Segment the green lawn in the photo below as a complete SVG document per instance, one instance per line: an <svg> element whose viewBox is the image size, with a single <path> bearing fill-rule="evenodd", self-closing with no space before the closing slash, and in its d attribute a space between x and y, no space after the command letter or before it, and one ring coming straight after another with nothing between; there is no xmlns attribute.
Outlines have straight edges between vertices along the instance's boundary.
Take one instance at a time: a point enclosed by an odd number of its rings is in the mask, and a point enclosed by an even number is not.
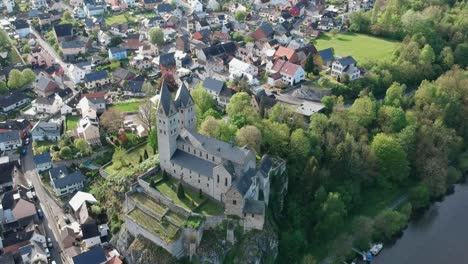
<svg viewBox="0 0 468 264"><path fill-rule="evenodd" d="M110 108L118 111L127 113L128 112L137 112L139 111L139 107L141 103L141 101L131 101L133 102L128 102L118 103L111 106Z"/></svg>
<svg viewBox="0 0 468 264"><path fill-rule="evenodd" d="M202 204L199 208L197 208L196 212L205 215L219 215L223 213L224 211L224 209L222 205L210 200L207 200L206 202Z"/></svg>
<svg viewBox="0 0 468 264"><path fill-rule="evenodd" d="M130 197L136 202L150 211L156 215L162 217L166 211L166 208L165 208L159 204L150 197L144 193L136 192L137 193L133 193Z"/></svg>
<svg viewBox="0 0 468 264"><path fill-rule="evenodd" d="M200 197L198 192L196 192L188 188L184 188L186 198L180 200L177 196L177 183L175 179L171 178L167 181L161 182L156 187L157 190L170 199L174 201L178 205L191 211L197 209L196 212L201 214L208 215L218 215L223 213L224 209L222 205L214 201L207 199L206 196ZM197 208L200 204L201 206Z"/></svg>
<svg viewBox="0 0 468 264"><path fill-rule="evenodd" d="M170 211L165 215L165 219L166 219L170 222L177 226L182 226L186 223L187 219L187 218L183 216L172 211Z"/></svg>
<svg viewBox="0 0 468 264"><path fill-rule="evenodd" d="M80 118L81 117L77 115L75 116L71 115L67 115L66 118L66 128L69 132L70 131L78 127L79 122Z"/></svg>
<svg viewBox="0 0 468 264"><path fill-rule="evenodd" d="M193 210L200 204L201 204L204 199L199 197L199 194L185 187L185 191L186 197L183 199L178 199L176 190L177 188L177 184L174 179L170 178L168 181L160 182L156 187L157 190L180 206L185 208L189 210Z"/></svg>
<svg viewBox="0 0 468 264"><path fill-rule="evenodd" d="M139 147L126 154L126 161L128 165L124 167L116 167L114 163L110 165L105 168L105 172L112 175L112 174L121 173L126 175L130 175L134 174L137 170L139 165L139 159L141 154L142 158L144 154L144 150L146 149L149 156L153 156L153 152L151 147L147 144Z"/></svg>
<svg viewBox="0 0 468 264"><path fill-rule="evenodd" d="M179 228L167 221L163 220L164 221L159 221L146 214L138 208L133 209L128 215L129 217L149 231L167 241L168 242L172 241L176 236L179 230Z"/></svg>
<svg viewBox="0 0 468 264"><path fill-rule="evenodd" d="M135 21L135 17L131 16L127 14L121 14L117 15L112 15L105 18L106 23L107 25L118 24L126 23L130 22Z"/></svg>
<svg viewBox="0 0 468 264"><path fill-rule="evenodd" d="M323 34L314 43L317 49L318 50L322 50L330 47L334 49L335 55L342 56L352 55L358 62L358 63L369 60L382 59L386 59L391 57L399 42L375 37L363 34L347 33L343 34L340 34L333 38L330 34Z"/></svg>

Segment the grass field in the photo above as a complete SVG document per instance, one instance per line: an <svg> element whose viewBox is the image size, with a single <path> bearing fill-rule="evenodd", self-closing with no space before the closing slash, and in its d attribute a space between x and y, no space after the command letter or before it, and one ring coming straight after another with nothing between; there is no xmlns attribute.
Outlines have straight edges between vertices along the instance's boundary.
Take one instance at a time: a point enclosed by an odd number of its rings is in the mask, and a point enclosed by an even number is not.
<svg viewBox="0 0 468 264"><path fill-rule="evenodd" d="M127 113L130 112L138 112L139 110L139 105L142 103L139 101L134 101L130 102L125 102L112 105L110 108L118 111Z"/></svg>
<svg viewBox="0 0 468 264"><path fill-rule="evenodd" d="M80 116L67 115L66 120L66 128L69 132L70 131L78 127L79 122L80 118Z"/></svg>
<svg viewBox="0 0 468 264"><path fill-rule="evenodd" d="M399 42L384 39L362 34L348 33L340 34L333 38L330 34L322 34L320 38L316 40L314 44L319 51L330 47L334 49L335 55L342 56L346 56L351 55L359 62L374 60L386 59L391 57Z"/></svg>
<svg viewBox="0 0 468 264"><path fill-rule="evenodd" d="M116 24L120 24L134 21L135 19L135 17L129 15L124 14L121 14L117 15L113 15L105 18L106 24L109 25Z"/></svg>

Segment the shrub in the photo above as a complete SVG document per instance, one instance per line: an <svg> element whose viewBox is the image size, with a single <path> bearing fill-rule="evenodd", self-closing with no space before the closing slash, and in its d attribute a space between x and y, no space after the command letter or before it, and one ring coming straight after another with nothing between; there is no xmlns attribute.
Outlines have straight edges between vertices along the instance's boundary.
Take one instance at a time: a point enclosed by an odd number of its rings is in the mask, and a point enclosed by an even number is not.
<svg viewBox="0 0 468 264"><path fill-rule="evenodd" d="M185 192L183 186L181 182L179 182L177 186L177 196L179 199L183 199L187 196L185 196Z"/></svg>

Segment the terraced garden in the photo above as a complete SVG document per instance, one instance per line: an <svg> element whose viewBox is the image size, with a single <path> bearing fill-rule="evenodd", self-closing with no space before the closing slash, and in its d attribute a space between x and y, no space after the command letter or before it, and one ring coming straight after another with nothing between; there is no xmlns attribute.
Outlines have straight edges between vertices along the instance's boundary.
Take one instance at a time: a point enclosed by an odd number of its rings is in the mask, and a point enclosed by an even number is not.
<svg viewBox="0 0 468 264"><path fill-rule="evenodd" d="M167 209L165 208L159 204L153 199L144 193L136 192L130 195L131 198L140 205L153 213L161 217L166 213Z"/></svg>
<svg viewBox="0 0 468 264"><path fill-rule="evenodd" d="M130 218L150 232L159 237L167 242L171 242L175 239L180 228L169 222L165 220L159 221L143 212L143 211L135 207L128 215Z"/></svg>

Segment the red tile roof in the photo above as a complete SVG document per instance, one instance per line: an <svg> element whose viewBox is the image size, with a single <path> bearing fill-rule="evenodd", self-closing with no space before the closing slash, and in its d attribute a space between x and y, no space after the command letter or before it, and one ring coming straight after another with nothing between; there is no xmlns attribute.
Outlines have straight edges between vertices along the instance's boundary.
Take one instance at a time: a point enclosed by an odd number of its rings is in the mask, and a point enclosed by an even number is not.
<svg viewBox="0 0 468 264"><path fill-rule="evenodd" d="M281 73L291 77L295 75L300 66L289 62L285 62L282 68L281 69Z"/></svg>

